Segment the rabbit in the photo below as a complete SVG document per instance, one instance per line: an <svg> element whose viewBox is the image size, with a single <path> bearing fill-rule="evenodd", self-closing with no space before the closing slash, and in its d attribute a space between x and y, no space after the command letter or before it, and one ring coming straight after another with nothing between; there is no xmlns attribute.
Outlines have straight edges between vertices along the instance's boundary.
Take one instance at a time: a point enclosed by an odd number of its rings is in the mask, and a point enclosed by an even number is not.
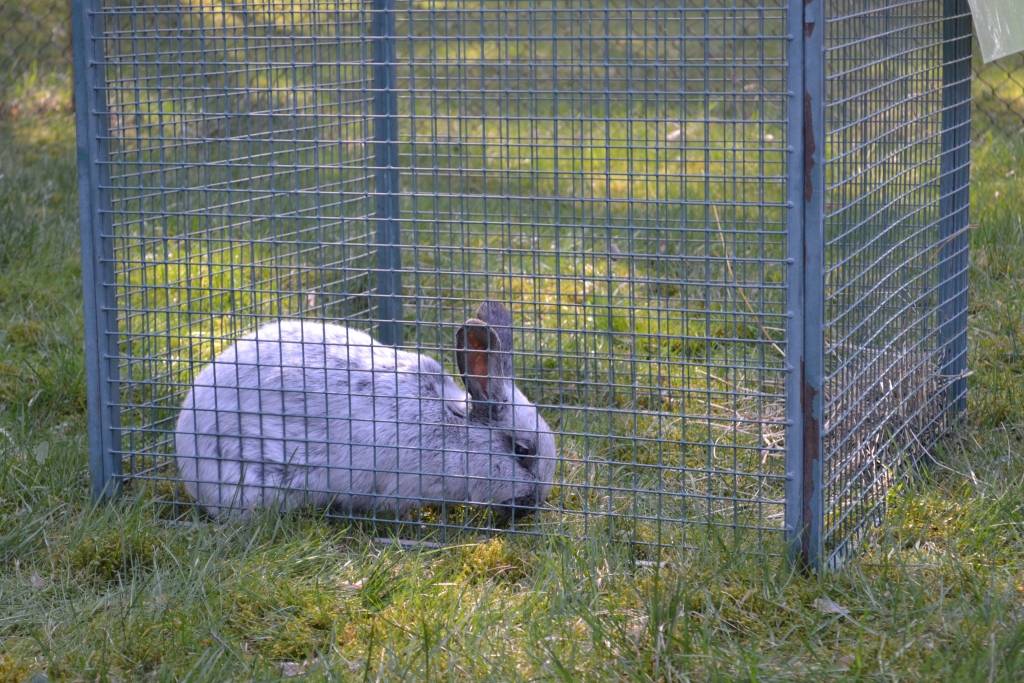
<svg viewBox="0 0 1024 683"><path fill-rule="evenodd" d="M389 511L400 517L417 508L444 501L479 504L495 509L502 521L531 513L549 496L556 459L556 445L550 428L535 406L516 387L513 380L511 315L501 303L484 302L455 334L456 358L468 395L434 358L380 344L363 332L316 320L273 321L237 341L200 372L181 407L176 427L177 467L186 490L210 516L247 515L258 508L275 507L283 512L301 506L325 507L353 512Z"/></svg>

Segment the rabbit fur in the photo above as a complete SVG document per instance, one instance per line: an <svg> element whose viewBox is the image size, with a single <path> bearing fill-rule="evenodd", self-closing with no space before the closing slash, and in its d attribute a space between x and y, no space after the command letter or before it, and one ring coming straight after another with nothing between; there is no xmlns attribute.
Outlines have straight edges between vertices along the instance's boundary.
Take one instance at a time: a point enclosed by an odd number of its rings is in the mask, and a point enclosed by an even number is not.
<svg viewBox="0 0 1024 683"><path fill-rule="evenodd" d="M456 333L456 356L468 395L434 358L382 345L363 332L316 320L273 321L237 341L200 372L181 407L176 430L177 469L187 491L210 515L245 514L257 508L333 507L351 512L390 511L401 516L412 509L443 501L483 504L496 508L503 515L528 513L545 500L550 490L556 455L554 438L545 420L513 383L511 317L503 305L487 301Z"/></svg>

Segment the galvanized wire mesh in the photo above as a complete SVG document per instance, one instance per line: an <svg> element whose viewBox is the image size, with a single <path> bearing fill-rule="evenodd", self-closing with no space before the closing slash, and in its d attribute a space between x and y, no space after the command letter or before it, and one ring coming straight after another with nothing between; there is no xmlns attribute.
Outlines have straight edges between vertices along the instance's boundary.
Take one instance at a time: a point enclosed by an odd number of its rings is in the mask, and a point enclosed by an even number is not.
<svg viewBox="0 0 1024 683"><path fill-rule="evenodd" d="M314 316L343 322L442 361L454 375L454 333L484 298L504 301L513 313L517 385L557 429L560 456L548 505L559 512L508 529L535 533L555 528L586 535L600 528L643 543L685 542L691 530L711 524L760 533L783 531L783 401L785 293L785 10L781 2L718 9L580 3L423 3L295 2L264 7L249 3L186 6L98 3L91 17L101 42L107 165L100 170L111 191L103 229L112 249L110 271L119 335L112 353L119 381L113 402L122 478L177 483L173 438L181 400L204 364L248 329L283 316ZM404 519L414 527L494 524L441 509ZM379 512L370 504L348 515L376 521ZM409 503L431 496L412 490Z"/></svg>
<svg viewBox="0 0 1024 683"><path fill-rule="evenodd" d="M816 59L801 2L782 0L678 3L305 0L193 2L80 0L75 3L80 131L85 269L96 490L127 483L147 490L173 514L188 514L194 498L212 515L223 509L333 502L337 516L443 538L464 529L611 537L648 549L722 534L742 549L772 549L823 524L822 542L831 557L871 519L908 435L927 442L933 421L898 412L894 399L920 395L926 404L948 405L945 324L937 312L951 276L942 183L961 178L948 165L961 121L948 119L943 1L828 1L823 98L802 97ZM812 434L800 384L807 351L825 356L825 431ZM288 327L306 342L281 344L276 320L332 321L436 360L455 381L444 380L440 365L319 326ZM489 374L488 386L504 387L502 357L470 343L483 339L509 353L518 394L491 394L472 375ZM824 443L823 471L802 464L814 437ZM807 347L814 306L825 324L825 342ZM810 162L826 159L826 184L814 182ZM512 322L477 305L501 300ZM807 250L823 228L816 273ZM545 423L557 442L557 454L544 450ZM811 493L824 494L825 509L806 508ZM812 131L815 107L825 114L825 131ZM237 340L266 323L261 342ZM535 509L529 519L506 514L516 507ZM963 309L958 288L947 312ZM868 466L864 443L879 448ZM963 216L965 197L949 205Z"/></svg>
<svg viewBox="0 0 1024 683"><path fill-rule="evenodd" d="M785 15L782 3L711 9L693 5L535 3L459 4L453 12L413 5L396 14L398 110L409 125L400 125L402 187L401 223L411 284L406 309L418 344L432 346L452 336L447 323L465 318L468 302L493 297L510 301L517 322L519 371L526 393L558 421L562 460L553 504L562 512L559 522L582 529L609 523L634 540L685 542L693 521L775 532L782 529L782 457L762 437L779 426L783 368L785 217L783 194Z"/></svg>
<svg viewBox="0 0 1024 683"><path fill-rule="evenodd" d="M892 480L906 472L906 463L924 455L947 426L950 403L959 404L965 385L956 379L962 369L966 343L964 296L966 289L966 199L969 134L970 40L966 6L959 6L950 18L949 3L917 0L882 2L831 0L827 3L825 114L826 135L825 284L824 525L822 546L829 560L838 562L869 523L879 520Z"/></svg>
<svg viewBox="0 0 1024 683"><path fill-rule="evenodd" d="M69 99L71 62L69 0L25 0L21 2L4 3L0 10L0 94L0 109L45 107L57 99L62 103ZM977 136L990 132L1012 132L1024 127L1024 55L1013 55L986 65L982 63L979 51L975 49L972 86L974 119L973 130Z"/></svg>

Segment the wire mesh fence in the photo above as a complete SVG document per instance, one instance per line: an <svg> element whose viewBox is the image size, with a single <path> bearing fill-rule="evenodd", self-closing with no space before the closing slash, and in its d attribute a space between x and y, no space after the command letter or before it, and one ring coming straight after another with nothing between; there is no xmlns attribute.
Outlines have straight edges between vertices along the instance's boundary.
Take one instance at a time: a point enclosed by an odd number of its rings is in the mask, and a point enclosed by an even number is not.
<svg viewBox="0 0 1024 683"><path fill-rule="evenodd" d="M109 444L104 476L161 482L166 500L199 499L209 511L290 495L343 498L347 516L374 522L395 511L435 506L397 520L416 530L496 526L498 512L537 489L558 514L501 524L507 532L607 533L645 545L681 544L711 525L762 536L782 534L785 472L781 443L764 438L784 429L786 215L784 205L786 12L782 6L716 9L594 6L590 3L419 4L294 2L259 13L242 4L206 11L97 5L90 18L102 39L95 82L84 84L102 105L92 137L103 146L94 184L110 188L99 222L101 311L110 312L98 338L105 346ZM254 412L302 435L295 461L277 462L278 478L245 479L251 444L265 454L270 434L211 459L203 434L204 382L234 393L234 408L220 400L214 414L244 433L244 415ZM494 370L517 381L497 398L477 389L454 347L461 326L487 298L507 303L512 321L489 320L515 370ZM302 332L301 363L275 346L277 318L302 316L338 321L443 362L467 389L441 377L437 362L367 348L369 339L335 329ZM311 364L328 381L300 373L301 411L276 395L255 411L236 395L257 382L237 367L249 352L264 356L282 379ZM268 341L226 352L227 385L203 366L246 331L269 322ZM331 421L310 425L309 403L338 404ZM543 448L547 431L537 413L551 421L560 449ZM447 507L465 501L484 503L483 517ZM219 482L209 467L232 461L238 471ZM501 404L487 420L475 417L483 400Z"/></svg>
<svg viewBox="0 0 1024 683"><path fill-rule="evenodd" d="M741 549L790 550L810 564L837 564L884 505L890 484L962 411L971 30L965 3L946 0L749 0L707 3L299 0L184 3L78 0L73 4L80 155L94 485L98 495L128 484L162 501L168 514L225 514L311 505L362 523L445 539L469 529L628 540L640 552L722 536Z"/></svg>
<svg viewBox="0 0 1024 683"><path fill-rule="evenodd" d="M970 24L963 8L951 17L940 2L899 2L885 11L865 12L864 1L834 0L826 5L825 70L825 145L830 151L825 167L824 254L823 512L822 551L831 563L839 562L868 524L879 517L894 478L904 472L903 463L926 455L937 436L948 430L950 416L963 409L966 342L966 282L968 154L970 139Z"/></svg>
<svg viewBox="0 0 1024 683"><path fill-rule="evenodd" d="M35 109L51 107L57 102L62 106L70 101L71 40L70 35L70 7L72 0L24 0L20 2L4 3L0 10L0 94L0 112L14 108L31 112ZM1024 55L1014 55L986 65L981 63L979 51L974 49L972 92L974 116L973 128L976 138L990 131L1014 132L1024 127ZM246 3L226 1L211 3L211 7L241 5ZM171 4L189 6L189 2L180 1Z"/></svg>

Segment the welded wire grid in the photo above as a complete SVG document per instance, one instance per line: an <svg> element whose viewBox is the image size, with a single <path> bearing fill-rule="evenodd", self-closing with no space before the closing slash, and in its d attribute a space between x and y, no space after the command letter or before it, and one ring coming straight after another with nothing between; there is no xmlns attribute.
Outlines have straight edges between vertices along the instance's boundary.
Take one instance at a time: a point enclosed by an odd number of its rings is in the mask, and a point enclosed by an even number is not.
<svg viewBox="0 0 1024 683"><path fill-rule="evenodd" d="M48 110L67 101L70 88L71 49L70 44L69 0L29 0L0 4L0 112L11 109L31 112ZM975 47L972 84L975 138L989 132L1011 132L1024 127L1024 55L1013 55L988 64L982 64L980 53ZM179 4L187 7L196 3L180 2L165 5ZM206 3L213 9L218 3ZM227 5L242 5L228 1Z"/></svg>
<svg viewBox="0 0 1024 683"><path fill-rule="evenodd" d="M116 417L123 480L153 482L159 498L187 504L173 457L177 407L202 367L245 331L280 317L306 316L334 321L399 341L442 362L452 375L454 333L484 298L505 302L512 311L516 383L556 431L559 457L551 495L539 516L506 525L510 532L607 535L649 545L682 543L717 526L749 548L783 531L786 274L786 0L663 3L391 1L167 2L96 0L91 20L105 86L94 94L109 110L96 116L110 157L102 238L110 244L118 321ZM406 516L407 531L493 527L495 519L441 504ZM373 522L387 516L364 508L344 515Z"/></svg>
<svg viewBox="0 0 1024 683"><path fill-rule="evenodd" d="M765 531L781 531L783 474L781 445L766 436L780 429L783 384L784 258L784 3L739 3L714 9L701 2L672 7L620 2L406 4L397 11L398 108L401 113L402 226L408 319L414 322L416 345L428 347L449 335L433 323L464 318L468 302L493 297L510 302L518 325L517 368L524 391L558 424L561 461L552 505L562 512L557 523L589 534L602 525L639 542L685 541L688 521Z"/></svg>
<svg viewBox="0 0 1024 683"><path fill-rule="evenodd" d="M823 475L825 520L822 546L830 563L841 561L861 533L883 513L890 484L931 447L962 397L950 394L963 388L950 374L950 356L962 354L963 334L952 327L963 321L966 259L966 212L966 149L969 133L965 60L970 61L969 22L963 22L966 4L952 17L944 18L944 0L829 0L826 4L826 138L825 409ZM947 81L957 66L964 72L960 84Z"/></svg>
<svg viewBox="0 0 1024 683"><path fill-rule="evenodd" d="M185 390L200 367L242 334L270 319L303 314L359 318L373 315L368 295L372 237L373 152L367 143L371 124L366 10L358 3L332 5L333 11L312 11L312 4L184 5L152 2L127 4L102 0L90 18L105 86L94 94L107 110L97 117L109 162L99 170L109 189L109 214L100 220L114 268L118 338L118 402L122 466L127 477L162 476L158 458L171 453L176 414Z"/></svg>

